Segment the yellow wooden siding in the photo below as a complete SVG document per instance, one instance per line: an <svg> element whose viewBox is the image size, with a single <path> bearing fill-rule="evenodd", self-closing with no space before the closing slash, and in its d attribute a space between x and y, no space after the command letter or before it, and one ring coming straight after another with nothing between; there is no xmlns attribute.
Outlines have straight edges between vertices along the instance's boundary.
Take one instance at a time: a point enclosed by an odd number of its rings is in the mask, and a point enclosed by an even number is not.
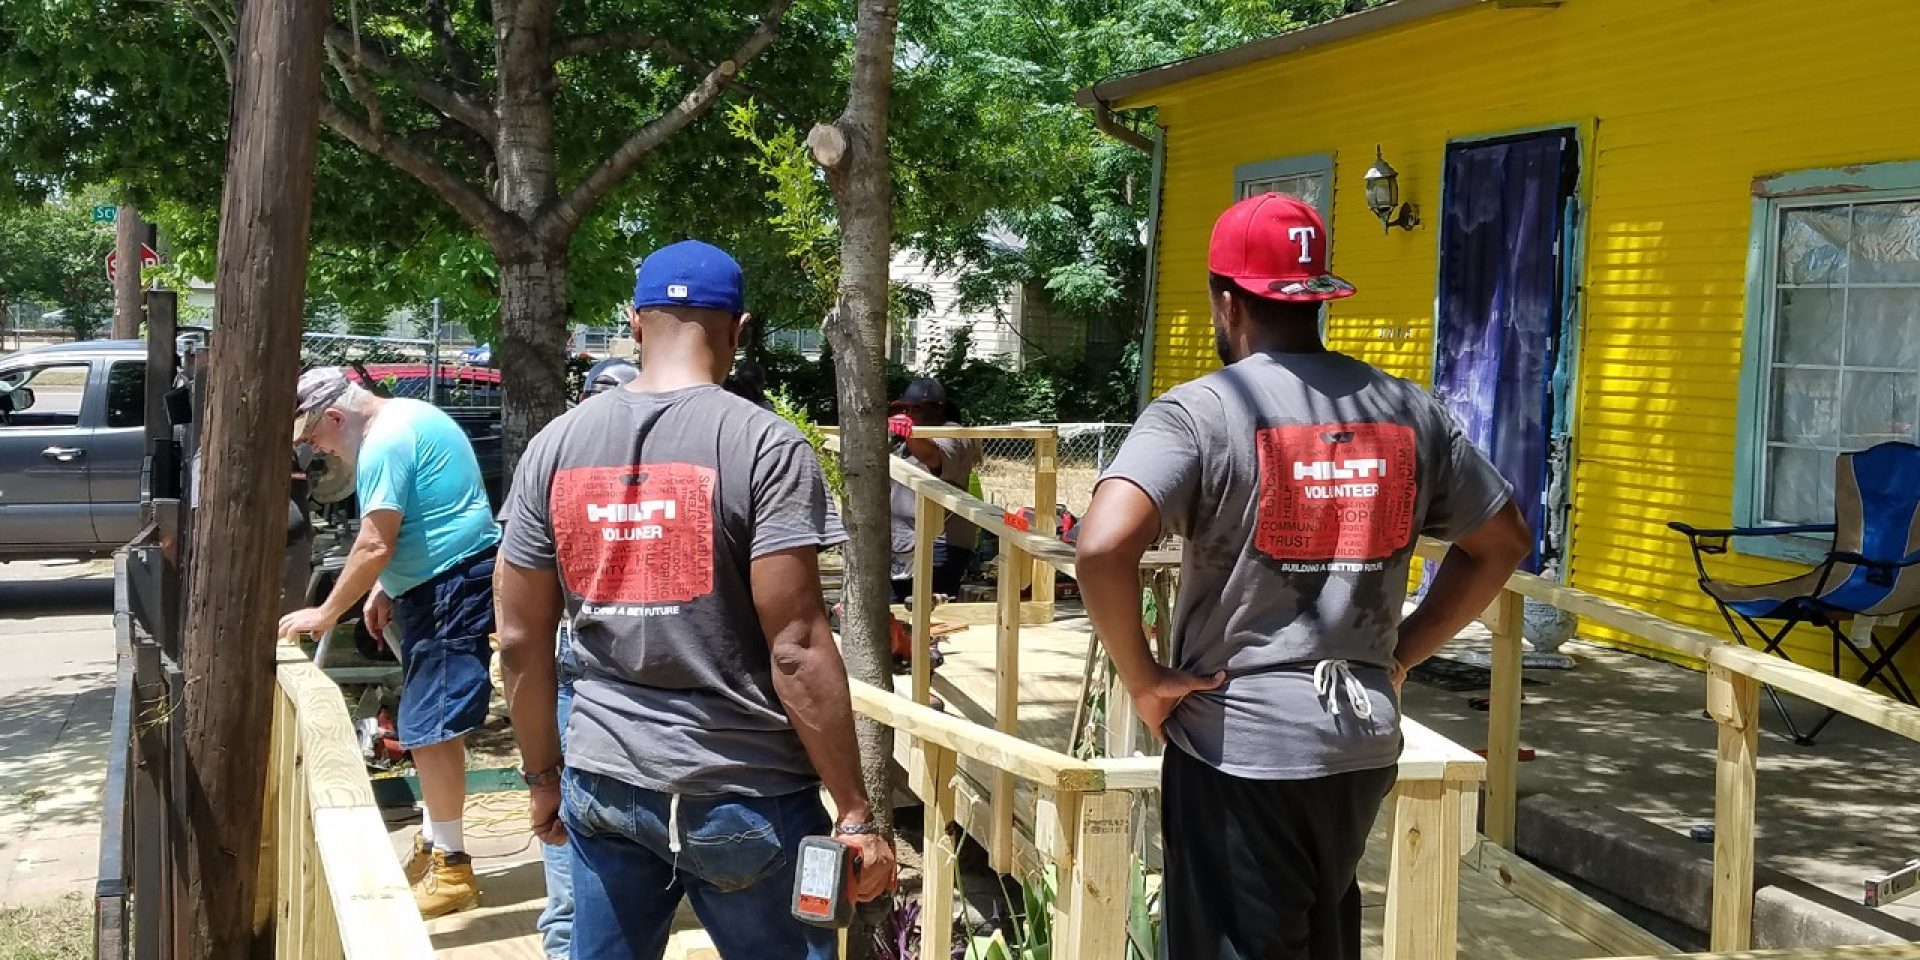
<svg viewBox="0 0 1920 960"><path fill-rule="evenodd" d="M1697 589L1684 543L1664 525L1673 518L1717 526L1730 521L1753 178L1774 172L1920 158L1920 130L1904 92L1920 81L1920 5L1879 0L1824 0L1813 23L1804 0L1570 0L1558 9L1498 9L1492 3L1167 88L1122 106L1157 105L1168 135L1153 379L1155 393L1215 368L1205 289L1205 249L1213 218L1232 201L1236 165L1316 153L1335 154L1332 266L1361 290L1331 311L1329 342L1406 377L1429 380L1442 163L1448 141L1560 125L1576 127L1583 141L1582 193L1589 202L1577 404L1571 580L1577 585L1716 632L1725 629ZM1403 197L1419 204L1424 225L1386 235L1366 207L1360 183L1378 143L1400 171ZM1793 567L1737 556L1722 568L1731 579L1789 576Z"/></svg>

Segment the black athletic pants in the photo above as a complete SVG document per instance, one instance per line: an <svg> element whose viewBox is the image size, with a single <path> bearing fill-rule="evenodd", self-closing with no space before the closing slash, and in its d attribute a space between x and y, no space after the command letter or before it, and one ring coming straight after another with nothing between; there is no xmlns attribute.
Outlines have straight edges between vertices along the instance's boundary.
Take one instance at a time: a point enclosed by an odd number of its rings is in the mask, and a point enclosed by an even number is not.
<svg viewBox="0 0 1920 960"><path fill-rule="evenodd" d="M1361 953L1361 899L1356 874L1374 820L1398 773L1395 766L1306 780L1258 781L1227 775L1169 745L1164 755L1162 820L1164 848L1162 960L1359 960Z"/></svg>

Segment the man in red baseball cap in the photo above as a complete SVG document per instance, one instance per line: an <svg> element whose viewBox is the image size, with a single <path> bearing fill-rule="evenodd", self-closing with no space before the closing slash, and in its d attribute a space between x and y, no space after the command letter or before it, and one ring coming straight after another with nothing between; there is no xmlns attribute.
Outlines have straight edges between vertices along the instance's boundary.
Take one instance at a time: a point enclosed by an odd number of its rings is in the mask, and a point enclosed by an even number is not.
<svg viewBox="0 0 1920 960"><path fill-rule="evenodd" d="M1360 957L1360 901L1355 872L1401 753L1398 695L1408 669L1426 659L1489 604L1532 545L1507 483L1424 389L1322 346L1318 324L1322 302L1354 295L1354 287L1327 271L1329 233L1313 206L1271 192L1230 207L1215 226L1210 249L1210 306L1223 369L1171 390L1146 408L1098 486L1078 538L1078 576L1087 610L1143 720L1168 743L1163 770L1165 955L1173 960L1323 960ZM1182 579L1169 665L1155 662L1142 631L1138 566L1144 551L1166 533L1183 537ZM1454 543L1420 607L1402 617L1413 549L1422 534Z"/></svg>

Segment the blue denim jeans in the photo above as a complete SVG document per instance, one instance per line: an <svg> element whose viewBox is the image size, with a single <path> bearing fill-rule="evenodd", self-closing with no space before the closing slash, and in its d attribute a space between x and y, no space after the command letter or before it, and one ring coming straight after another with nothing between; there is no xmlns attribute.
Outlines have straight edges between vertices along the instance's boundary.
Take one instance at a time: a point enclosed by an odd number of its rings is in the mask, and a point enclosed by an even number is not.
<svg viewBox="0 0 1920 960"><path fill-rule="evenodd" d="M837 952L836 933L804 924L790 916L793 874L799 842L808 835L826 835L831 822L816 789L776 797L682 796L678 798L570 767L563 778L562 816L570 836L575 912L572 930L572 955L579 960L657 960L663 956L681 898L687 899L724 960L831 960Z"/></svg>
<svg viewBox="0 0 1920 960"><path fill-rule="evenodd" d="M492 654L489 637L495 628L491 588L495 558L491 550L463 560L459 565L393 599L392 620L403 670L397 730L402 748L410 750L454 740L480 727L485 721L493 689L489 670Z"/></svg>
<svg viewBox="0 0 1920 960"><path fill-rule="evenodd" d="M574 913L571 866L572 852L569 846L556 846L542 843L541 847L547 902L536 922L536 928L541 934L543 951L548 958L559 960L570 957L571 931ZM558 683L557 720L563 757L574 688L579 669L572 642L572 633L569 623L563 620L557 632L556 645L556 670Z"/></svg>
<svg viewBox="0 0 1920 960"><path fill-rule="evenodd" d="M542 844L541 849L548 902L535 923L541 935L543 951L548 958L569 958L574 912L570 846ZM566 728L573 695L572 677L563 665L558 697L558 717L563 753Z"/></svg>

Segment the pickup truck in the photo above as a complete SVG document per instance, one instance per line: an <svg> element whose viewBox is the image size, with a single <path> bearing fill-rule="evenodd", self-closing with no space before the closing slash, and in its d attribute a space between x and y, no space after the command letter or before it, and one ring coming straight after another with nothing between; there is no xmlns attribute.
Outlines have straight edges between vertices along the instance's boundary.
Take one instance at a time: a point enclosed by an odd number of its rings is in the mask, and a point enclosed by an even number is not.
<svg viewBox="0 0 1920 960"><path fill-rule="evenodd" d="M107 557L140 532L140 482L144 452L146 343L139 341L94 341L54 345L0 357L0 561ZM500 413L497 407L449 410L472 439L490 498L498 505L502 487ZM442 370L448 395L483 395L485 376ZM378 384L392 372L375 366L367 371ZM491 384L497 398L497 372Z"/></svg>
<svg viewBox="0 0 1920 960"><path fill-rule="evenodd" d="M0 561L108 556L139 533L141 509L140 482L144 451L146 345L139 341L100 341L49 346L0 357Z"/></svg>

